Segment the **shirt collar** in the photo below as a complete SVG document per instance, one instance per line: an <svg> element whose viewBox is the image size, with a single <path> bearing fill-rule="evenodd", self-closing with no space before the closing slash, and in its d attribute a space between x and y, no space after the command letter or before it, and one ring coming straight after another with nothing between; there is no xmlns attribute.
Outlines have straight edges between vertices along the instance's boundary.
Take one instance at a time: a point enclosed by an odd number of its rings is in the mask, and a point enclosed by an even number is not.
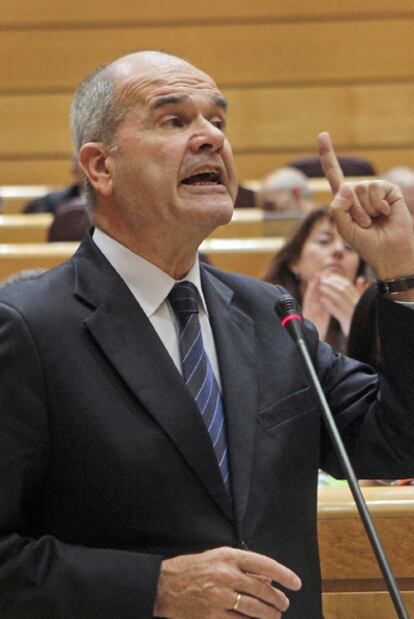
<svg viewBox="0 0 414 619"><path fill-rule="evenodd" d="M182 280L176 280L160 268L133 252L98 228L93 230L93 240L103 254L124 281L148 317L152 316L166 299L173 286L179 281L190 281L195 285L198 291L203 310L208 314L201 284L199 260L197 255L194 265Z"/></svg>

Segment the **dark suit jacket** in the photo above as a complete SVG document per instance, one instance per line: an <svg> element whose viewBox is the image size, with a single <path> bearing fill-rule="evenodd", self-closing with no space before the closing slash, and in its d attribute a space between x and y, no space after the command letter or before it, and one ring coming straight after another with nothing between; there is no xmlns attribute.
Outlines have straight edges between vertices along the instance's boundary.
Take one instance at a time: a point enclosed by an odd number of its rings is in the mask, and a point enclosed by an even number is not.
<svg viewBox="0 0 414 619"><path fill-rule="evenodd" d="M338 473L336 460L321 422L321 416L296 349L275 318L273 306L281 290L270 285L202 265L202 279L218 353L223 387L233 487L233 505L225 492L209 438L200 415L175 366L138 303L88 236L73 259L37 279L3 289L0 298L0 616L4 619L145 619L151 618L160 562L163 558L225 545L252 549L275 558L299 573L304 585L300 592L290 594L291 604L287 619L320 619L320 577L316 536L316 494L318 466ZM308 328L309 345L321 380L360 477L413 477L413 387L414 314L409 309L383 300L379 310L386 364L393 389L383 380L382 401L377 400L377 378L355 362L333 355L329 347L318 343L314 329ZM404 321L404 337L397 327Z"/></svg>

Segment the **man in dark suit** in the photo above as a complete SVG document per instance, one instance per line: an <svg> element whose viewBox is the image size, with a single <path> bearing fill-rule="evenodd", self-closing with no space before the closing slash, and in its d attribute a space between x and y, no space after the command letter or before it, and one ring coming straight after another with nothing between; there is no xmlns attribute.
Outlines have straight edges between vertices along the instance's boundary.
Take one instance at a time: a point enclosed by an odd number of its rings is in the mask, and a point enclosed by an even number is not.
<svg viewBox="0 0 414 619"><path fill-rule="evenodd" d="M74 137L86 178L93 228L72 260L32 281L8 287L0 294L0 614L3 619L149 619L154 616L181 619L243 617L305 619L321 619L320 575L316 535L316 492L318 467L341 474L296 348L275 318L273 308L282 290L258 281L199 265L196 257L199 244L216 226L230 221L237 184L230 146L225 136L226 103L212 79L180 59L151 51L127 56L91 75L78 90L73 109ZM384 372L380 379L366 367L332 353L309 324L306 328L310 352L359 477L412 477L414 435L412 361L414 316L412 308L382 297L379 306ZM341 231L365 256L381 279L397 279L408 289L395 297L408 303L414 299L411 281L399 278L414 273L414 253L410 217L398 190L385 182L344 186L327 135L319 138L325 170L337 194L333 204ZM197 391L192 388L201 366L205 375ZM207 424L206 410L213 413Z"/></svg>

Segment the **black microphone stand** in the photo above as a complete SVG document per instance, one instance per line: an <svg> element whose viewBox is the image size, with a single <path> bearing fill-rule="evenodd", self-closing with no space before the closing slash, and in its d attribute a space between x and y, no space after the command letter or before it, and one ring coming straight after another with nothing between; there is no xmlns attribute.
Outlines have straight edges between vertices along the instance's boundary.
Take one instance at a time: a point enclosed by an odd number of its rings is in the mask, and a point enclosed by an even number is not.
<svg viewBox="0 0 414 619"><path fill-rule="evenodd" d="M334 447L353 496L360 516L373 549L399 619L410 619L391 569L380 541L373 521L358 483L352 466L323 391L305 342L302 329L302 319L295 299L289 295L283 295L277 303L275 308L277 313L282 320L282 326L286 326L289 333L299 348L314 389L320 403L323 417L326 424Z"/></svg>

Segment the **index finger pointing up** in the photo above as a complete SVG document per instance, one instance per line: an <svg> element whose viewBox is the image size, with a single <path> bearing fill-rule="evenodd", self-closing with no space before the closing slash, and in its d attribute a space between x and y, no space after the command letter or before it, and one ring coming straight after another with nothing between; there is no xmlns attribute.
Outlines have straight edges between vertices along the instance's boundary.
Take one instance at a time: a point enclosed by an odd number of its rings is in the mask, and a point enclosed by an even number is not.
<svg viewBox="0 0 414 619"><path fill-rule="evenodd" d="M328 132L322 132L317 139L317 145L320 157L322 169L330 185L333 194L336 194L344 180L344 177L334 150L330 136Z"/></svg>

